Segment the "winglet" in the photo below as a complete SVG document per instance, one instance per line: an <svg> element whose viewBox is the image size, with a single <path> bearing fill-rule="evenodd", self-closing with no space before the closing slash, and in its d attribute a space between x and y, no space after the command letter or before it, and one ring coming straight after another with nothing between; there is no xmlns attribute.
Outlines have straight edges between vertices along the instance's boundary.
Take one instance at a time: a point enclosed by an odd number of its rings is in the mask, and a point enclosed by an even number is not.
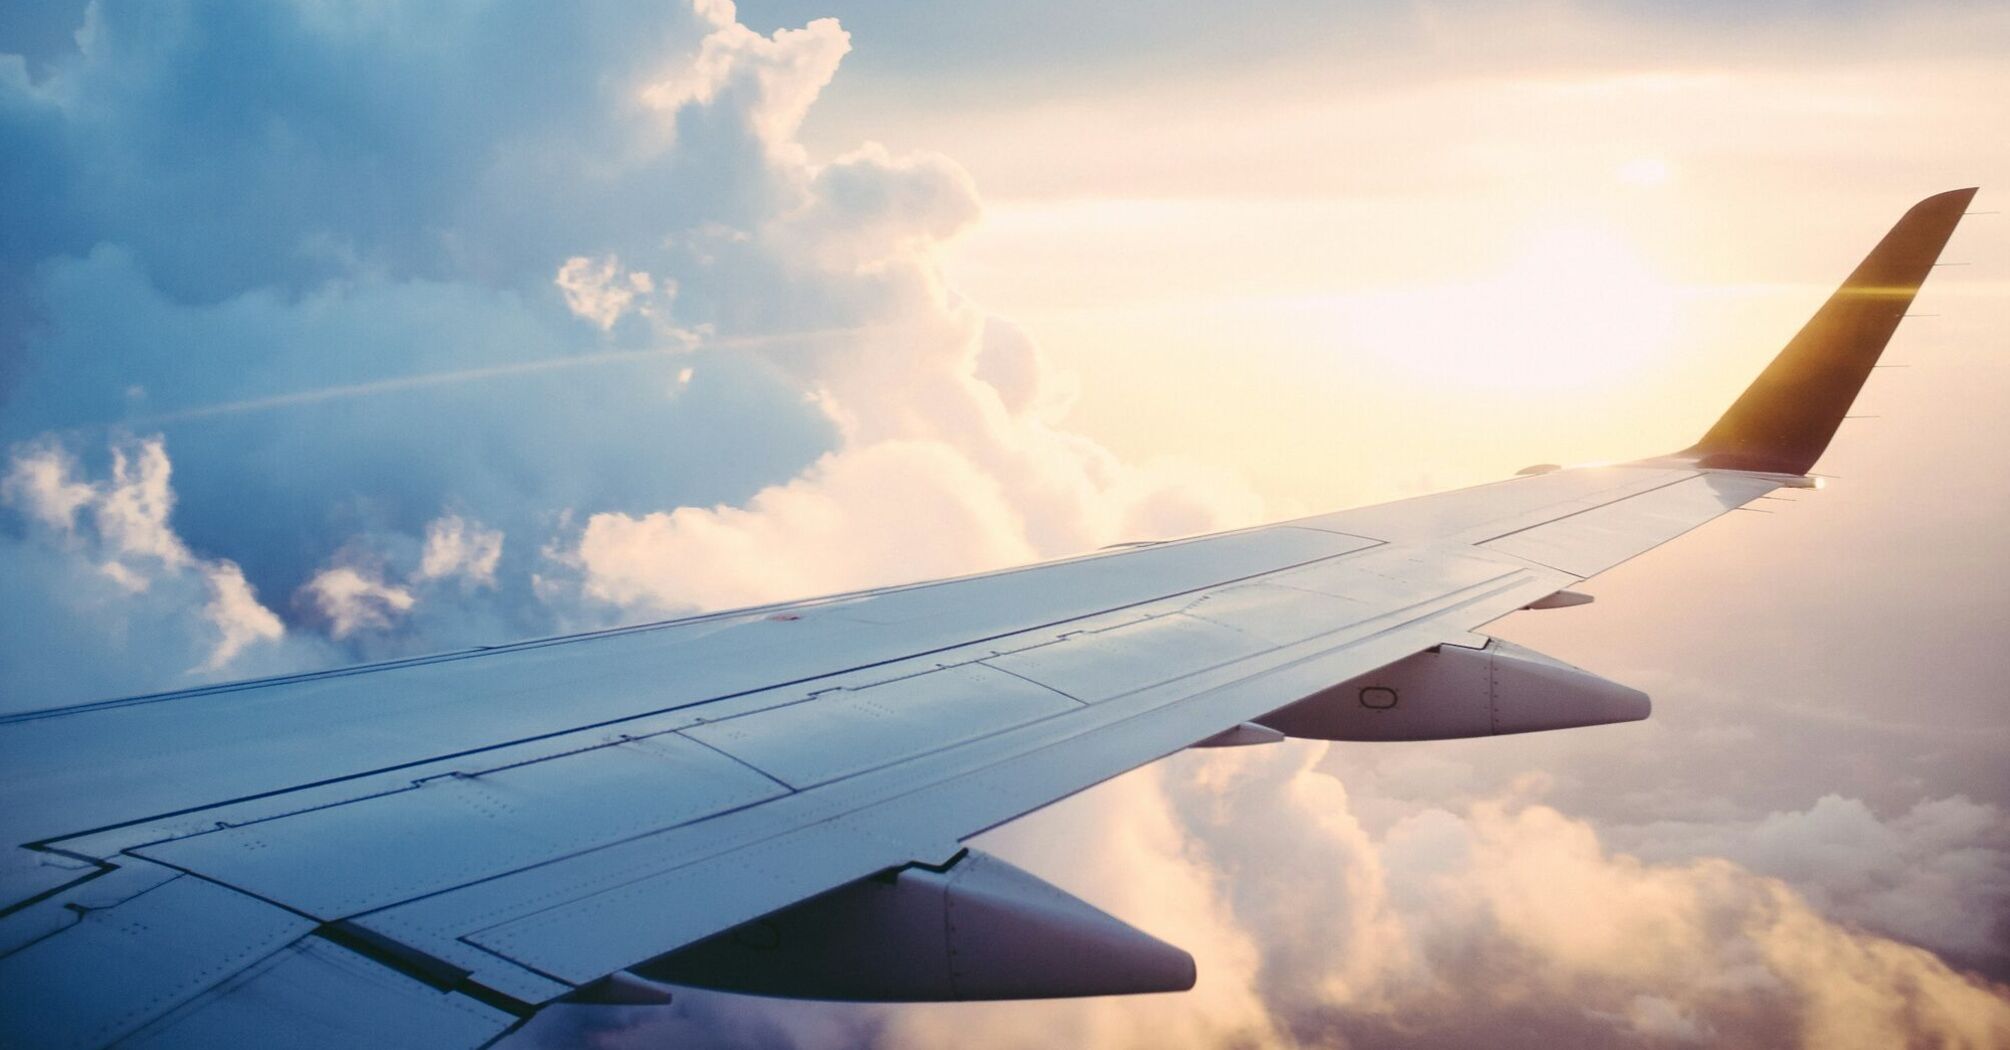
<svg viewBox="0 0 2010 1050"><path fill-rule="evenodd" d="M1707 467L1799 475L1805 474L1822 454L1977 190L1968 188L1939 193L1914 205L1701 440L1682 454Z"/></svg>

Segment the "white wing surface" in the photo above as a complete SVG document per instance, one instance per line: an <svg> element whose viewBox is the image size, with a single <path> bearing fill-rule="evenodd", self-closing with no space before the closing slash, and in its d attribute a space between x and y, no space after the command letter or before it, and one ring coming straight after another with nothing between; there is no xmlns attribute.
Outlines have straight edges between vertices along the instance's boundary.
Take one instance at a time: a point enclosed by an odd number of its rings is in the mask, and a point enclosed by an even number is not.
<svg viewBox="0 0 2010 1050"><path fill-rule="evenodd" d="M1910 212L1698 447L1658 461L1540 473L1444 495L971 577L357 668L110 701L0 719L0 1046L481 1046L552 1000L631 1001L660 994L652 979L780 995L868 999L1006 998L1182 989L1194 980L1190 957L961 842L983 831L1184 747L1279 738L1416 739L1558 728L1645 717L1644 696L1472 632L1531 603L1568 603L1570 586L1784 485L1807 486L1806 476L1973 194L1968 189L1929 198Z"/></svg>

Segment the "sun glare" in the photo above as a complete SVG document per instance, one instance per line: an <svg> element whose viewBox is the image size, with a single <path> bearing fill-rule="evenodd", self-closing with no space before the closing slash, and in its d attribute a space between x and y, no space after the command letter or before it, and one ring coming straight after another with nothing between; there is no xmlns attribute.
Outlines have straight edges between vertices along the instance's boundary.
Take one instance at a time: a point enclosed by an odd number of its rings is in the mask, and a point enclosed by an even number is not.
<svg viewBox="0 0 2010 1050"><path fill-rule="evenodd" d="M1395 289L1354 300L1345 311L1348 340L1422 378L1459 385L1523 390L1596 388L1617 385L1668 348L1675 291L1643 263L1627 244L1603 229L1561 227L1535 234L1503 271L1477 282Z"/></svg>
<svg viewBox="0 0 2010 1050"><path fill-rule="evenodd" d="M1670 178L1670 171L1668 165L1657 157L1640 157L1626 162L1618 168L1617 175L1622 182L1639 187L1657 187L1666 184Z"/></svg>

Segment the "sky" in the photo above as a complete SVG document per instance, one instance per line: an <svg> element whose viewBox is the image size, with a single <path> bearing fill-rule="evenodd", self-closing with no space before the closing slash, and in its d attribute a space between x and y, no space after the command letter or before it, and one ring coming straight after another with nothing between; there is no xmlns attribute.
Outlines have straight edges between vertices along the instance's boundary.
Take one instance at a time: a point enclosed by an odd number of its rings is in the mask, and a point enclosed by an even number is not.
<svg viewBox="0 0 2010 1050"><path fill-rule="evenodd" d="M667 1010L554 1013L525 1042L773 1047L1080 1046L1988 1046L2010 1044L2009 556L2009 331L2010 141L2010 14L1996 5L893 5L702 2L642 5L47 4L0 7L0 604L0 708L15 711L983 569L1488 481L1533 463L1626 460L1688 445L1911 201L1959 185L1983 190L1892 348L1824 461L1828 487L1730 517L1590 582L1595 605L1510 616L1494 630L1655 696L1650 722L1507 739L1394 745L1296 743L1173 757L993 833L978 844L1195 953L1201 984L1181 997L899 1007L788 1003L687 991Z"/></svg>

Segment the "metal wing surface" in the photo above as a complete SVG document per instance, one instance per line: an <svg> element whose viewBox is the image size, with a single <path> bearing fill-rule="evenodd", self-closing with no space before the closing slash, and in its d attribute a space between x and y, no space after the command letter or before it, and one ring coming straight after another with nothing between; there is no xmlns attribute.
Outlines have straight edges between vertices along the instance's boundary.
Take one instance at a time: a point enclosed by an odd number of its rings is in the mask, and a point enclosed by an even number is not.
<svg viewBox="0 0 2010 1050"><path fill-rule="evenodd" d="M995 998L1171 989L1192 981L1191 959L1001 862L966 852L967 838L1184 747L1278 738L1411 739L1557 728L1645 717L1644 696L1472 633L1515 609L1570 601L1568 587L1806 475L1973 194L1956 190L1915 206L1700 445L1660 461L1540 472L1477 488L1229 533L1133 547L1009 571L420 659L96 703L0 718L0 1045L480 1046L553 1000L609 1001L656 993L645 977L759 992L839 998ZM1086 950L1102 960L1091 974L1068 968Z"/></svg>

